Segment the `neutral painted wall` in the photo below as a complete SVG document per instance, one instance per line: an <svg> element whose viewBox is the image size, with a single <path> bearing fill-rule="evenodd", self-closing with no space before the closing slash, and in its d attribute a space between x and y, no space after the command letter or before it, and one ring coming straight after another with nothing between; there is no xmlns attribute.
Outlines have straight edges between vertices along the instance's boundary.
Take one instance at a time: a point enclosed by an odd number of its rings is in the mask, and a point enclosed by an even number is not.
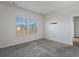
<svg viewBox="0 0 79 59"><path fill-rule="evenodd" d="M78 16L79 14L79 6L75 6L74 8L72 5L70 9L70 7L66 9L60 10L57 11L53 13L53 12L50 14L46 16L45 29L45 37L51 40L59 41L60 42L65 43L69 45L72 45L73 44L74 30L73 17L74 16ZM57 22L59 24L49 24L53 22ZM51 8L52 8L52 7L51 6Z"/></svg>
<svg viewBox="0 0 79 59"><path fill-rule="evenodd" d="M41 15L33 13L33 12L26 11L22 9L13 7L7 4L1 3L0 4L0 48L7 47L8 46L15 45L21 43L30 41L38 39L43 38L43 17ZM19 16L23 16L27 18L27 19L30 18L34 19L37 23L37 34L32 34L34 35L30 34L32 35L29 34L24 36L18 37L16 37L16 17Z"/></svg>
<svg viewBox="0 0 79 59"><path fill-rule="evenodd" d="M74 17L74 37L79 37L79 16L75 16L77 17Z"/></svg>

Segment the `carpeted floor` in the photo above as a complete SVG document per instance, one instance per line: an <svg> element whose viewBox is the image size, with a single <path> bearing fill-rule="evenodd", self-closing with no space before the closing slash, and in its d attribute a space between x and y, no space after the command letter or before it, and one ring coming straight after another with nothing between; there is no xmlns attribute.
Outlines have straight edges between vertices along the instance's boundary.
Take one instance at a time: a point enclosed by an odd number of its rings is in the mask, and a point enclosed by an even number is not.
<svg viewBox="0 0 79 59"><path fill-rule="evenodd" d="M77 47L68 46L68 45L54 41L53 41L46 39L40 39L38 40L37 40L30 42L18 45L6 48L2 49L0 49L0 56L3 57L79 57L79 48Z"/></svg>

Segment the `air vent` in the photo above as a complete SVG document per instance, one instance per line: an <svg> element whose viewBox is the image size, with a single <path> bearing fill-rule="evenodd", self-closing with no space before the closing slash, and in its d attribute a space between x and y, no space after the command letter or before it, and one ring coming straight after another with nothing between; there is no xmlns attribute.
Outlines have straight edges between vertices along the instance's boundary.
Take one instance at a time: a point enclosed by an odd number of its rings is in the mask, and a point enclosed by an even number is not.
<svg viewBox="0 0 79 59"><path fill-rule="evenodd" d="M49 23L52 24L57 24L57 22L53 22L55 23Z"/></svg>

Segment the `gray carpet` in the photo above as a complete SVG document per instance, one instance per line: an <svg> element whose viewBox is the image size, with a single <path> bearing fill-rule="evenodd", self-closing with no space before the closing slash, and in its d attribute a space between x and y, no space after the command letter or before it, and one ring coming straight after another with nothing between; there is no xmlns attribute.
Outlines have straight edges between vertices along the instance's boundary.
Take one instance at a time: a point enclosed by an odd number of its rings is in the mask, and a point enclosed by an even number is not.
<svg viewBox="0 0 79 59"><path fill-rule="evenodd" d="M79 48L77 47L68 46L68 45L54 41L53 41L46 39L40 39L38 40L37 40L30 42L18 45L6 48L2 49L0 49L0 56L3 57L79 57Z"/></svg>

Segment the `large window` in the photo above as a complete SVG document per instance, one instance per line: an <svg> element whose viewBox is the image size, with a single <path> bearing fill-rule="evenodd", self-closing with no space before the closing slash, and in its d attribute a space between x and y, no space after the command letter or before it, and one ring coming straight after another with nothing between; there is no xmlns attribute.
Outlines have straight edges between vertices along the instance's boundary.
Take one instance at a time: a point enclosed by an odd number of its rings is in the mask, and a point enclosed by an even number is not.
<svg viewBox="0 0 79 59"><path fill-rule="evenodd" d="M19 36L28 34L32 34L37 32L37 28L36 23L33 19L27 19L23 17L16 17L16 35Z"/></svg>

